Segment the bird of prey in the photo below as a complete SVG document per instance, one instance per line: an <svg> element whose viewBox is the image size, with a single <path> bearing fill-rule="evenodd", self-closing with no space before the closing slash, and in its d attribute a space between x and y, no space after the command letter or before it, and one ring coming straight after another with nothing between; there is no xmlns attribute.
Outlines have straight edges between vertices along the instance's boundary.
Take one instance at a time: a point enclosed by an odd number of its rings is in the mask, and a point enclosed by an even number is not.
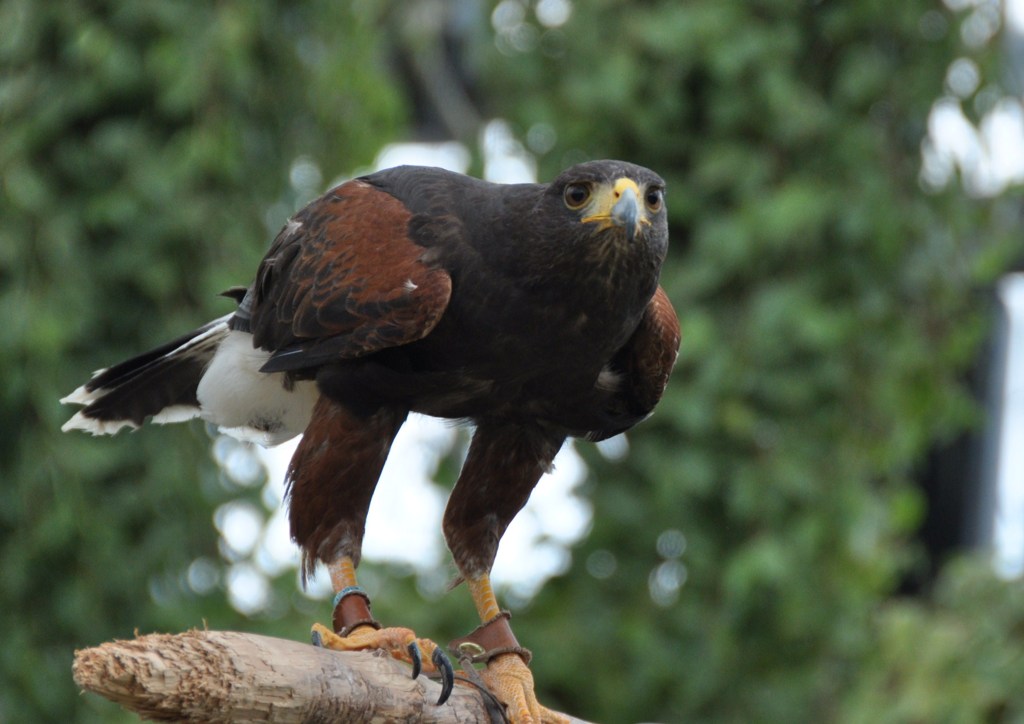
<svg viewBox="0 0 1024 724"><path fill-rule="evenodd" d="M436 168L398 167L341 183L294 215L273 241L250 286L225 292L237 302L235 311L159 348L99 372L62 401L83 406L63 427L99 434L199 417L242 439L273 445L303 434L287 472L291 535L302 550L304 576L324 562L336 593L332 630L315 624L314 641L341 650L386 649L396 657L442 673L444 701L451 688L451 666L440 647L406 628L380 627L356 578L368 506L394 437L411 411L475 425L469 453L447 504L442 529L459 574L472 595L482 625L453 645L486 665L481 675L515 722L561 720L537 701L528 667L530 652L517 643L488 578L501 536L569 436L598 441L626 431L649 415L662 395L677 355L680 324L658 278L668 245L663 179L650 170L627 162L605 160L574 165L548 184L498 185Z"/></svg>

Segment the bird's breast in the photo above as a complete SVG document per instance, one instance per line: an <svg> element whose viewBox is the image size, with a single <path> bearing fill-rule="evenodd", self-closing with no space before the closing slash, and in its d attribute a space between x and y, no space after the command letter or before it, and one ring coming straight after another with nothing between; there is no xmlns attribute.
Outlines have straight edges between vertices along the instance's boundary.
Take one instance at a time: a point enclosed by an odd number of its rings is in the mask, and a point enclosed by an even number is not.
<svg viewBox="0 0 1024 724"><path fill-rule="evenodd" d="M486 380L497 387L551 386L555 388L581 384L591 385L604 364L628 339L637 325L653 289L630 295L609 295L607 287L567 283L542 289L521 289L513 285L465 286L458 289L441 321L429 336L412 346L415 359L414 366L438 370L460 371L473 380Z"/></svg>
<svg viewBox="0 0 1024 724"><path fill-rule="evenodd" d="M489 414L545 418L553 408L582 405L599 389L598 378L611 358L631 338L657 285L658 265L641 254L625 260L560 257L534 260L531 264L503 266L463 245L438 242L431 250L431 259L449 274L453 284L450 300L440 320L427 336L412 343L373 355L372 363L384 368L361 373L358 383L349 385L352 394L395 399L413 410L447 418L478 418Z"/></svg>

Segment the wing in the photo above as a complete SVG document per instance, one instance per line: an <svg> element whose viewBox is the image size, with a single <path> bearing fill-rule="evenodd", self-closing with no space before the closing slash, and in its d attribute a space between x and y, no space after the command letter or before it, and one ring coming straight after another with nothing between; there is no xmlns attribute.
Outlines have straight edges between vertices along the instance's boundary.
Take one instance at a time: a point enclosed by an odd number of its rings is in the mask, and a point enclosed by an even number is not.
<svg viewBox="0 0 1024 724"><path fill-rule="evenodd" d="M339 358L353 358L420 339L434 328L447 307L451 292L451 280L446 271L423 261L424 249L409 238L410 211L398 199L362 181L354 180L335 188L297 213L273 242L237 315L236 328L246 328L253 333L255 346L273 352L262 371L273 372L314 367Z"/></svg>
<svg viewBox="0 0 1024 724"><path fill-rule="evenodd" d="M680 328L678 318L664 290L659 286L647 307L639 325L627 343L613 358L610 364L611 371L618 375L619 387L612 403L611 418L620 421L606 429L595 431L586 437L591 440L599 441L624 431L650 414L663 395L678 354L680 339Z"/></svg>

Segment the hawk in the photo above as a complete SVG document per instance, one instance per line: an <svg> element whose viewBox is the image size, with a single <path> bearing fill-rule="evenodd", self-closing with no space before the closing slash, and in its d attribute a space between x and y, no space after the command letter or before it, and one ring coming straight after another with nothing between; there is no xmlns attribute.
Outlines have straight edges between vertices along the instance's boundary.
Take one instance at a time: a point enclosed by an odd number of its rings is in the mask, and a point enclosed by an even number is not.
<svg viewBox="0 0 1024 724"><path fill-rule="evenodd" d="M439 646L405 628L380 626L356 577L367 509L392 442L410 411L475 425L469 452L443 515L443 532L460 576L471 593L482 625L452 645L487 665L482 676L516 722L560 720L537 702L528 665L531 653L518 643L492 589L489 574L502 535L569 436L599 441L629 429L651 413L664 391L678 352L679 320L658 281L668 242L663 180L652 171L630 163L606 160L573 165L548 184L498 185L436 168L396 167L342 183L295 214L276 237L250 285L225 292L237 302L235 311L163 346L99 372L62 401L83 406L63 427L99 434L199 417L240 438L271 446L303 434L287 472L291 535L302 551L304 577L323 561L336 594L332 629L314 625L314 642L341 650L386 649L397 658L442 672L442 704L452 687L451 665Z"/></svg>

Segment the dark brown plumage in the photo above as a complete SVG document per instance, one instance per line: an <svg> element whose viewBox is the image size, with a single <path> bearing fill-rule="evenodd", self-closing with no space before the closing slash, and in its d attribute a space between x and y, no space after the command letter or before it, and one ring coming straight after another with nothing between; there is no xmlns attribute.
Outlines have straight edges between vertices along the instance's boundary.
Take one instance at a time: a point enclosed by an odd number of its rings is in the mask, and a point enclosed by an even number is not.
<svg viewBox="0 0 1024 724"><path fill-rule="evenodd" d="M550 184L496 185L437 169L400 167L344 183L302 209L278 235L244 295L236 312L177 342L103 372L65 400L86 405L67 426L108 433L155 415L158 423L198 415L244 437L272 443L306 431L289 470L291 533L302 549L307 574L318 559L327 563L341 599L355 591L354 567L358 565L366 511L392 440L410 411L476 423L471 449L444 516L444 533L461 576L468 581L482 619L497 631L496 605L487 580L499 540L568 435L600 440L630 428L652 412L665 387L679 344L678 320L657 280L668 243L662 180L650 170L623 162L599 161L571 167ZM494 657L516 655L518 644L506 643ZM530 691L525 707L537 706Z"/></svg>

